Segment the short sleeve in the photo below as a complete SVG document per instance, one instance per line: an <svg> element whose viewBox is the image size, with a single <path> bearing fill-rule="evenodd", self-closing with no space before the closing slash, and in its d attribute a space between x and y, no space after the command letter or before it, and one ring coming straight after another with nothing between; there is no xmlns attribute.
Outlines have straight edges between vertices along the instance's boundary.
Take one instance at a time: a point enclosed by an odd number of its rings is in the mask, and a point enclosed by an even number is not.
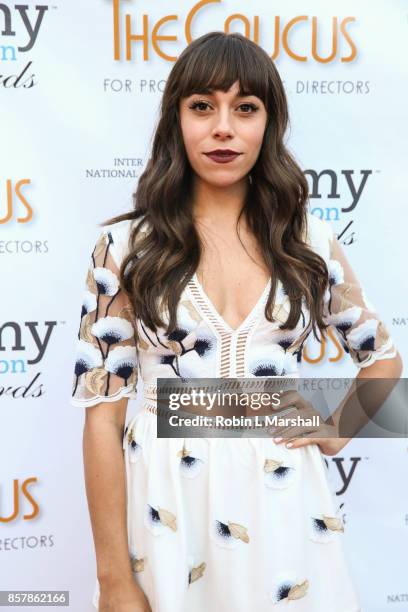
<svg viewBox="0 0 408 612"><path fill-rule="evenodd" d="M397 353L393 340L388 330L380 318L378 313L361 286L338 240L330 228L329 237L330 244L328 265L329 275L329 287L326 292L324 303L324 323L331 325L345 351L349 353L355 365L360 368L369 366L379 359L386 359L395 357Z"/></svg>
<svg viewBox="0 0 408 612"><path fill-rule="evenodd" d="M138 374L138 362L134 310L128 297L120 285L119 278L118 255L121 245L115 243L115 233L105 228L100 235L91 255L85 283L76 350L72 392L70 405L87 407L102 402L112 402L124 397L135 399Z"/></svg>

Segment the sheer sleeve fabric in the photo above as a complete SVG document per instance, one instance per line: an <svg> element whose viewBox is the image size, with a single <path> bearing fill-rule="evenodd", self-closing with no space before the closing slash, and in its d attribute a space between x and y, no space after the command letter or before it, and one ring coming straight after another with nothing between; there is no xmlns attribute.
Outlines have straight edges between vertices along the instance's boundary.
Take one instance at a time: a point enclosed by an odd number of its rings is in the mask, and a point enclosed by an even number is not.
<svg viewBox="0 0 408 612"><path fill-rule="evenodd" d="M396 348L388 330L360 284L350 264L345 255L343 248L330 229L330 253L328 262L329 274L329 287L326 293L324 303L324 321L333 327L338 338L345 351L349 353L355 365L360 368L372 365L376 360L396 357Z"/></svg>
<svg viewBox="0 0 408 612"><path fill-rule="evenodd" d="M91 256L85 283L76 351L72 393L70 400L71 405L88 407L101 402L113 402L123 397L136 398L136 386L138 375L138 362L134 311L128 297L120 286L119 279L119 268L113 256L114 244L114 233L105 228L98 239Z"/></svg>

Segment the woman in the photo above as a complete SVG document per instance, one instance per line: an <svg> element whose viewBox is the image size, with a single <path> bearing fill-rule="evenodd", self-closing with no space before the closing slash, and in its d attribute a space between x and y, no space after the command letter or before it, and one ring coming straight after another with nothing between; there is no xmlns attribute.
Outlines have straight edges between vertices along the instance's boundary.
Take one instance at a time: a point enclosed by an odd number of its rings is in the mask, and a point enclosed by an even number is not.
<svg viewBox="0 0 408 612"><path fill-rule="evenodd" d="M356 612L361 609L343 552L343 527L328 485L322 455L339 453L348 439L298 438L290 440L209 438L165 439L156 437L157 377L267 377L296 375L306 337L333 324L346 351L360 368L359 376L399 377L402 363L389 334L364 295L329 224L307 213L308 186L303 173L282 143L289 118L283 85L273 62L259 46L240 35L212 32L197 39L184 50L168 76L150 159L134 194L135 210L107 222L92 253L80 325L72 404L87 407L84 434L85 477L96 551L98 577L93 604L101 611L128 612L205 612L212 608L218 612L267 612L280 603L297 612ZM134 398L137 377L143 378L143 408L124 428L128 398Z"/></svg>

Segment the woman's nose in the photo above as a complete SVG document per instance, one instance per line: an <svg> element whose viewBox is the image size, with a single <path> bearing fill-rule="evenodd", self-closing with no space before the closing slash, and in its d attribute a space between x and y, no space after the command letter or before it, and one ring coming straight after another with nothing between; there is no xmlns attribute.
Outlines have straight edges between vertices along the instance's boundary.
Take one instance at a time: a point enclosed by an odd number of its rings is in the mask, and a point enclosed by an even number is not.
<svg viewBox="0 0 408 612"><path fill-rule="evenodd" d="M213 133L222 136L227 136L233 134L233 129L232 120L228 110L223 110L218 112L215 116L214 126L213 129Z"/></svg>

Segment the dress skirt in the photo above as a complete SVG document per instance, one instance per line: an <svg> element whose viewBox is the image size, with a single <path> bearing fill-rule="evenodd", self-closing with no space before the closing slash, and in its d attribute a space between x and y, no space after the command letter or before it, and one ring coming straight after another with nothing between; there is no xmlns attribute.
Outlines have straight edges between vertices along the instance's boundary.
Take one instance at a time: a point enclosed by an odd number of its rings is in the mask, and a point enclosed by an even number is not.
<svg viewBox="0 0 408 612"><path fill-rule="evenodd" d="M331 490L323 457L317 444L290 450L269 438L156 438L157 415L144 408L127 425L123 439L124 456L126 468L128 539L134 578L146 594L153 612L263 612L283 610L293 612L360 612L361 608L349 570L343 546L344 526ZM97 582L92 603L98 608L99 587Z"/></svg>

